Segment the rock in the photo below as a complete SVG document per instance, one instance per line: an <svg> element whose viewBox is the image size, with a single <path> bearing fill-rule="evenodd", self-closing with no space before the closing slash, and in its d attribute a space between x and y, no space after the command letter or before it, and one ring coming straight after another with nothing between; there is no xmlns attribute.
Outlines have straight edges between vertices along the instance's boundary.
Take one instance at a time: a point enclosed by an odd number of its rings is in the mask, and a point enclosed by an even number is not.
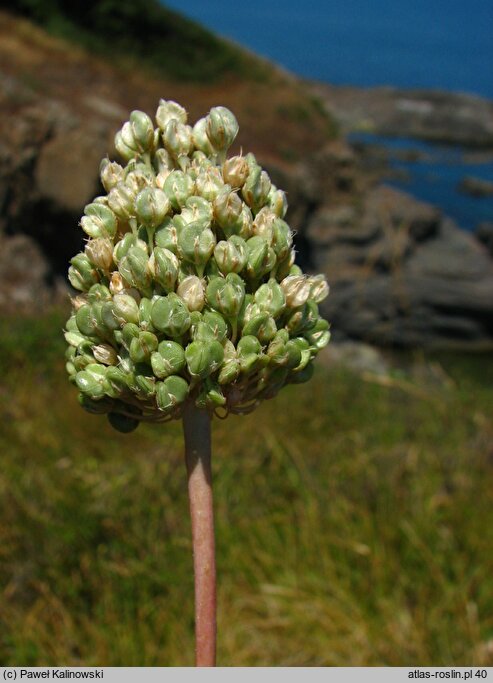
<svg viewBox="0 0 493 683"><path fill-rule="evenodd" d="M329 367L336 366L341 366L352 370L358 373L368 372L375 375L384 376L388 375L390 371L390 367L382 352L376 348L367 344L360 342L349 341L347 342L332 342L323 351L320 355L322 362Z"/></svg>
<svg viewBox="0 0 493 683"><path fill-rule="evenodd" d="M492 257L493 255L493 222L483 222L478 225L475 232L475 236L481 243L485 245L489 252Z"/></svg>
<svg viewBox="0 0 493 683"><path fill-rule="evenodd" d="M386 136L409 137L473 147L493 148L493 103L483 98L468 94L434 90L404 90L390 87L370 88L360 88L348 86L336 86L314 82L310 84L314 93L321 97L330 115L334 117L344 132L363 131Z"/></svg>
<svg viewBox="0 0 493 683"><path fill-rule="evenodd" d="M493 182L479 178L470 176L466 176L458 183L457 190L461 193L480 198L483 197L489 197L493 196Z"/></svg>
<svg viewBox="0 0 493 683"><path fill-rule="evenodd" d="M25 235L17 235L12 237L0 236L0 309L19 312L31 309L34 301L38 309L48 304L52 298L52 291L48 284L49 266L41 251L34 241Z"/></svg>
<svg viewBox="0 0 493 683"><path fill-rule="evenodd" d="M74 130L59 133L47 142L42 148L38 159L34 178L39 194L63 209L75 212L80 212L81 208L92 199L97 192L99 163L107 150L107 144L104 138L95 135L93 131L80 127Z"/></svg>

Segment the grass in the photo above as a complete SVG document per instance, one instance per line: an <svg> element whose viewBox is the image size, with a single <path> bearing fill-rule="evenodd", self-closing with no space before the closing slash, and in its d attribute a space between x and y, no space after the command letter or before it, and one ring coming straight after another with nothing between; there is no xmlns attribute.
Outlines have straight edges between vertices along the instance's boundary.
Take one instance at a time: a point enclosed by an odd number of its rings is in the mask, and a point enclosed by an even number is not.
<svg viewBox="0 0 493 683"><path fill-rule="evenodd" d="M477 665L493 665L493 526L490 522L493 499L492 363L482 356L439 358L450 380L441 386L424 385L416 393L399 380L384 387L342 370L319 368L311 384L289 388L249 416L213 424L219 594L219 665ZM41 319L5 318L0 324L0 454L0 665L191 665L193 661L193 586L190 537L180 425L142 428L125 437L112 431L102 417L85 414L77 404L75 391L66 381L63 368L62 318L58 312Z"/></svg>
<svg viewBox="0 0 493 683"><path fill-rule="evenodd" d="M269 68L260 60L232 43L218 37L199 24L164 6L157 0L89 0L65 3L60 0L6 0L5 8L26 17L45 28L50 33L79 45L108 59L126 64L133 64L179 81L212 82L227 75L262 80L268 77Z"/></svg>

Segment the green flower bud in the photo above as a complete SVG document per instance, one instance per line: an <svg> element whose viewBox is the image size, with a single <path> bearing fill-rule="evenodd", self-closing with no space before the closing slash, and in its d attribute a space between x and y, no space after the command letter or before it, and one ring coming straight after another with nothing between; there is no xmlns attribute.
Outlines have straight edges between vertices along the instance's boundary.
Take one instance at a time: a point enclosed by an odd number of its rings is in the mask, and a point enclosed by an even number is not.
<svg viewBox="0 0 493 683"><path fill-rule="evenodd" d="M119 182L123 180L123 169L121 165L115 162L110 162L108 158L102 160L100 167L100 176L103 187L108 193Z"/></svg>
<svg viewBox="0 0 493 683"><path fill-rule="evenodd" d="M71 259L70 263L72 264L68 273L68 279L73 287L81 291L86 291L99 280L98 275L89 260L85 254L79 254Z"/></svg>
<svg viewBox="0 0 493 683"><path fill-rule="evenodd" d="M78 309L75 317L78 329L82 335L91 336L95 336L96 321L92 309L92 305L84 305Z"/></svg>
<svg viewBox="0 0 493 683"><path fill-rule="evenodd" d="M145 225L154 228L160 225L163 221L170 208L170 202L164 191L157 188L146 187L138 194L135 200L135 206L137 219Z"/></svg>
<svg viewBox="0 0 493 683"><path fill-rule="evenodd" d="M127 233L115 246L113 252L113 259L115 263L119 264L128 253L131 248L134 247L141 249L145 256L147 257L147 246L144 242L131 233ZM128 287L128 283L124 286Z"/></svg>
<svg viewBox="0 0 493 683"><path fill-rule="evenodd" d="M140 290L145 290L150 286L151 278L148 267L148 258L147 253L137 246L132 246L118 264L119 271L124 279L131 285Z"/></svg>
<svg viewBox="0 0 493 683"><path fill-rule="evenodd" d="M180 122L175 119L171 119L167 124L163 132L162 137L164 145L166 148L175 159L179 159L184 156L188 156L193 147L192 132L191 127Z"/></svg>
<svg viewBox="0 0 493 683"><path fill-rule="evenodd" d="M222 363L224 356L223 346L217 340L198 340L190 343L185 350L185 355L188 368L191 376L197 378L204 379L216 371Z"/></svg>
<svg viewBox="0 0 493 683"><path fill-rule="evenodd" d="M156 121L161 131L164 131L167 125L170 121L175 120L182 124L186 124L187 120L187 114L185 109L177 103L171 100L167 101L163 99L160 99L158 108L156 114Z"/></svg>
<svg viewBox="0 0 493 683"><path fill-rule="evenodd" d="M240 366L235 346L231 341L226 340L223 347L224 353L223 362L218 377L218 383L221 385L229 384L235 381L239 375L240 371Z"/></svg>
<svg viewBox="0 0 493 683"><path fill-rule="evenodd" d="M199 277L192 275L185 278L180 284L177 289L177 293L183 300L190 311L200 311L203 309L205 302L205 294L203 282Z"/></svg>
<svg viewBox="0 0 493 683"><path fill-rule="evenodd" d="M153 333L146 331L141 331L137 337L132 339L129 350L131 360L135 363L143 363L151 359L151 354L156 351L158 344L158 339Z"/></svg>
<svg viewBox="0 0 493 683"><path fill-rule="evenodd" d="M97 283L90 288L87 294L87 298L84 302L80 296L81 301L80 306L76 306L77 310L81 306L88 302L91 303L101 303L107 301L111 301L112 297L110 292L108 288L104 285Z"/></svg>
<svg viewBox="0 0 493 683"><path fill-rule="evenodd" d="M238 359L241 371L247 375L262 366L262 348L260 343L256 336L248 335L241 338L238 343L237 346Z"/></svg>
<svg viewBox="0 0 493 683"><path fill-rule="evenodd" d="M245 204L243 204L242 211L242 225L238 235L245 240L247 240L253 236L253 219L251 211Z"/></svg>
<svg viewBox="0 0 493 683"><path fill-rule="evenodd" d="M241 188L244 184L249 174L249 166L247 160L242 156L234 156L224 162L222 169L223 178L225 183L230 185L233 188Z"/></svg>
<svg viewBox="0 0 493 683"><path fill-rule="evenodd" d="M175 375L167 377L163 382L157 382L156 389L156 397L158 408L163 411L171 411L171 410L185 401L188 395L189 390L189 386L185 379Z"/></svg>
<svg viewBox="0 0 493 683"><path fill-rule="evenodd" d="M190 314L185 304L179 296L171 292L167 297L158 297L154 302L151 313L151 317L152 323L156 329L164 333L171 338L178 338L187 332L191 324Z"/></svg>
<svg viewBox="0 0 493 683"><path fill-rule="evenodd" d="M197 270L200 275L207 262L213 253L216 242L215 234L208 228L204 229L200 223L193 223L185 226L178 235L178 247L181 257L197 266Z"/></svg>
<svg viewBox="0 0 493 683"><path fill-rule="evenodd" d="M310 299L312 299L317 303L319 303L325 299L328 295L329 291L329 287L323 274L319 274L321 275L311 276L307 279L310 285Z"/></svg>
<svg viewBox="0 0 493 683"><path fill-rule="evenodd" d="M263 237L255 236L247 240L246 244L248 252L246 267L246 272L249 278L254 279L258 279L274 268L276 261L276 257L274 252Z"/></svg>
<svg viewBox="0 0 493 683"><path fill-rule="evenodd" d="M185 206L188 198L194 194L194 182L188 175L179 170L173 170L167 177L164 183L163 188L173 208L178 211Z"/></svg>
<svg viewBox="0 0 493 683"><path fill-rule="evenodd" d="M154 377L150 377L145 374L135 374L135 388L133 389L141 398L148 399L154 396L156 392L156 381ZM143 365L141 370L146 373L151 371L147 369L147 366Z"/></svg>
<svg viewBox="0 0 493 683"><path fill-rule="evenodd" d="M314 327L318 319L319 319L318 308L314 301L307 301L307 303L293 312L288 318L286 324L286 328L292 337L293 336L298 335L307 330L309 330Z"/></svg>
<svg viewBox="0 0 493 683"><path fill-rule="evenodd" d="M119 322L122 325L129 322L136 324L139 322L139 308L137 303L133 297L125 294L114 295L112 308L114 316Z"/></svg>
<svg viewBox="0 0 493 683"><path fill-rule="evenodd" d="M239 128L238 123L231 111L224 107L220 106L211 109L206 119L206 130L207 136L215 150L221 151L225 151L230 147L237 135Z"/></svg>
<svg viewBox="0 0 493 683"><path fill-rule="evenodd" d="M226 339L228 332L228 326L222 315L213 311L205 311L200 320L194 325L193 337L194 341L199 341L216 340L222 343Z"/></svg>
<svg viewBox="0 0 493 683"><path fill-rule="evenodd" d="M155 183L155 175L148 165L136 162L132 165L128 164L124 173L124 184L131 192L135 198L141 191L147 187L153 187Z"/></svg>
<svg viewBox="0 0 493 683"><path fill-rule="evenodd" d="M326 320L319 318L314 326L308 331L304 333L305 338L307 339L313 349L319 351L327 345L330 339L329 323Z"/></svg>
<svg viewBox="0 0 493 683"><path fill-rule="evenodd" d="M126 323L123 327L121 331L122 335L122 343L128 351L129 351L132 340L139 337L141 330L137 324L133 323Z"/></svg>
<svg viewBox="0 0 493 683"><path fill-rule="evenodd" d="M266 344L272 340L277 330L276 324L273 318L266 312L263 312L255 316L243 327L242 336L251 335L256 336L262 344Z"/></svg>
<svg viewBox="0 0 493 683"><path fill-rule="evenodd" d="M240 232L243 226L243 205L239 196L228 187L224 187L213 201L214 218L227 237Z"/></svg>
<svg viewBox="0 0 493 683"><path fill-rule="evenodd" d="M128 391L128 386L125 373L118 367L114 366L110 366L107 370L106 375L106 393L113 398L118 398Z"/></svg>
<svg viewBox="0 0 493 683"><path fill-rule="evenodd" d="M267 200L271 186L271 183L268 174L257 165L250 165L250 171L247 179L242 189L242 195L245 201L252 210L256 213L264 206Z"/></svg>
<svg viewBox="0 0 493 683"><path fill-rule="evenodd" d="M301 356L299 364L293 369L297 370L302 370L310 361L312 356L309 341L302 337L297 337L291 340L290 339L290 344L293 344L299 349Z"/></svg>
<svg viewBox="0 0 493 683"><path fill-rule="evenodd" d="M156 230L154 234L154 239L156 246L164 248L170 251L176 255L178 252L177 237L178 239L178 231L175 222L172 218L168 217L164 221Z"/></svg>
<svg viewBox="0 0 493 683"><path fill-rule="evenodd" d="M286 303L284 294L282 289L278 283L274 279L270 279L266 284L261 285L254 295L255 303L259 306L261 310L266 311L274 318L278 317L285 307Z"/></svg>
<svg viewBox="0 0 493 683"><path fill-rule="evenodd" d="M292 308L297 308L304 305L310 297L311 284L308 278L303 275L290 275L282 280L281 287L285 295L287 305Z"/></svg>
<svg viewBox="0 0 493 683"><path fill-rule="evenodd" d="M97 238L88 241L85 248L85 253L91 263L96 267L106 272L109 270L113 262L113 244L111 240L107 238Z"/></svg>
<svg viewBox="0 0 493 683"><path fill-rule="evenodd" d="M93 203L86 206L84 210L85 215L81 218L80 225L86 234L94 238L114 238L118 227L116 215L109 207L99 203Z"/></svg>
<svg viewBox="0 0 493 683"><path fill-rule="evenodd" d="M107 416L109 422L112 427L119 432L127 434L135 430L139 426L140 422L138 418L132 418L126 415L116 412L109 412Z"/></svg>
<svg viewBox="0 0 493 683"><path fill-rule="evenodd" d="M223 180L219 169L214 166L208 166L200 170L195 181L196 194L200 196L208 201L212 202L219 194L223 190L224 186Z"/></svg>
<svg viewBox="0 0 493 683"><path fill-rule="evenodd" d="M108 344L100 344L94 346L92 350L95 360L99 363L106 365L116 365L118 362L118 357L116 352L114 348Z"/></svg>
<svg viewBox="0 0 493 683"><path fill-rule="evenodd" d="M127 145L125 141L121 129L115 136L114 141L114 145L117 151L123 159L127 162L134 158L138 155L138 150L134 148Z"/></svg>
<svg viewBox="0 0 493 683"><path fill-rule="evenodd" d="M164 340L158 345L158 350L151 355L151 365L154 373L158 378L162 379L171 375L175 375L181 372L184 368L186 364L185 353L183 347L179 344L170 340Z"/></svg>
<svg viewBox="0 0 493 683"><path fill-rule="evenodd" d="M235 273L230 273L224 278L217 277L211 280L208 285L206 292L208 301L211 307L222 313L225 317L231 319L237 317L242 306L245 293L245 287L242 278Z"/></svg>
<svg viewBox="0 0 493 683"><path fill-rule="evenodd" d="M234 235L226 241L220 241L216 246L214 250L214 257L220 271L225 275L231 272L240 273L245 266L247 259L247 249L245 241L237 235Z"/></svg>
<svg viewBox="0 0 493 683"><path fill-rule="evenodd" d="M108 207L121 220L126 221L135 215L135 211L134 202L135 196L132 190L124 183L120 182L111 190L108 196Z"/></svg>
<svg viewBox="0 0 493 683"><path fill-rule="evenodd" d="M151 255L148 264L149 271L155 281L159 284L168 292L173 291L178 277L179 267L179 262L174 253L167 249L160 247L156 247Z"/></svg>
<svg viewBox="0 0 493 683"><path fill-rule="evenodd" d="M76 385L83 394L94 400L101 398L105 395L106 387L106 368L102 365L94 363L86 366L84 370L78 372L75 378Z"/></svg>
<svg viewBox="0 0 493 683"><path fill-rule="evenodd" d="M187 223L200 223L205 228L209 228L213 217L213 211L210 202L199 196L192 196L187 199L186 206L182 211L180 215L183 220Z"/></svg>
<svg viewBox="0 0 493 683"><path fill-rule="evenodd" d="M151 151L154 147L154 129L152 121L148 115L138 110L131 111L129 122L125 123L121 130L123 142L131 149L135 149L141 153Z"/></svg>
<svg viewBox="0 0 493 683"><path fill-rule="evenodd" d="M210 141L207 135L207 120L204 116L204 118L199 119L193 127L192 131L192 135L193 143L195 147L206 155L210 155L213 154L214 150Z"/></svg>
<svg viewBox="0 0 493 683"><path fill-rule="evenodd" d="M289 340L286 342L276 335L269 345L266 353L269 357L271 363L275 366L284 367L288 369L294 369L301 363L301 351L298 345Z"/></svg>

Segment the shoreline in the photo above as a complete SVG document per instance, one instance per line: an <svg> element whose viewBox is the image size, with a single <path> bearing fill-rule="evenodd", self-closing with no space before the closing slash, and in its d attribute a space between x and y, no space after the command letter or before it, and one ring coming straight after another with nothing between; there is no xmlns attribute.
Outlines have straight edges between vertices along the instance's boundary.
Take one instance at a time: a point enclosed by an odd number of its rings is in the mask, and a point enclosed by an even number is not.
<svg viewBox="0 0 493 683"><path fill-rule="evenodd" d="M310 80L304 80L309 91L320 98L328 112L337 122L343 135L358 132L390 137L404 137L461 147L471 150L483 149L493 152L493 101L480 96L458 92L422 89L405 89L389 86L370 87L338 86Z"/></svg>

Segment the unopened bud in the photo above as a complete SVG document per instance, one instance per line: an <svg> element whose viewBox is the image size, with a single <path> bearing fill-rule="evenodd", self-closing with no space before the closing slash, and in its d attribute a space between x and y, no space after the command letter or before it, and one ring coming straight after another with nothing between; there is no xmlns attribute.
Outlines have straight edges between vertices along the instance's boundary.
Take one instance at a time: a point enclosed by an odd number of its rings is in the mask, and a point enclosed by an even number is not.
<svg viewBox="0 0 493 683"><path fill-rule="evenodd" d="M303 275L290 275L282 280L281 285L286 298L287 305L292 308L303 306L310 297L311 285L307 277Z"/></svg>
<svg viewBox="0 0 493 683"><path fill-rule="evenodd" d="M194 275L192 275L185 278L180 284L177 289L177 293L184 301L190 311L200 311L203 309L205 302L205 294L203 282L200 278Z"/></svg>
<svg viewBox="0 0 493 683"><path fill-rule="evenodd" d="M223 178L225 183L230 185L232 188L239 189L244 185L249 173L249 166L247 160L242 156L234 156L224 162L222 169Z"/></svg>
<svg viewBox="0 0 493 683"><path fill-rule="evenodd" d="M239 273L242 271L246 263L248 253L245 241L237 235L234 235L226 241L220 241L216 246L214 250L214 257L220 271L225 275L230 272Z"/></svg>
<svg viewBox="0 0 493 683"><path fill-rule="evenodd" d="M110 239L104 238L97 238L91 240L86 244L85 253L93 265L102 270L108 272L113 262L113 244Z"/></svg>
<svg viewBox="0 0 493 683"><path fill-rule="evenodd" d="M220 151L225 151L230 147L237 135L239 128L237 120L230 110L222 106L218 106L211 109L206 119L206 129L207 135L214 149Z"/></svg>
<svg viewBox="0 0 493 683"><path fill-rule="evenodd" d="M160 225L163 221L170 208L170 202L164 191L157 188L147 187L138 194L135 200L136 215L139 221L145 225L154 228Z"/></svg>
<svg viewBox="0 0 493 683"><path fill-rule="evenodd" d="M119 182L123 179L123 167L119 164L115 162L111 162L106 158L102 160L100 167L100 176L102 184L106 191L108 192Z"/></svg>
<svg viewBox="0 0 493 683"><path fill-rule="evenodd" d="M102 204L93 202L85 207L84 211L85 215L82 218L80 223L82 228L87 235L94 238L113 238L116 233L118 225L116 216L111 208Z"/></svg>
<svg viewBox="0 0 493 683"><path fill-rule="evenodd" d="M185 304L179 296L175 293L171 293L165 297L158 297L154 302L152 307L151 316L152 323L156 329L164 333L171 338L179 338L190 328L191 322L190 314Z"/></svg>
<svg viewBox="0 0 493 683"><path fill-rule="evenodd" d="M178 211L179 210L186 205L186 201L194 193L194 181L186 174L179 170L173 170L167 177L164 183L163 188L173 208Z"/></svg>
<svg viewBox="0 0 493 683"><path fill-rule="evenodd" d="M159 379L163 379L171 375L178 374L182 371L186 364L184 348L179 344L171 340L164 340L158 345L158 350L151 354L151 365L154 373Z"/></svg>
<svg viewBox="0 0 493 683"><path fill-rule="evenodd" d="M211 280L207 287L207 299L211 307L220 312L228 319L236 318L238 315L242 306L245 293L245 286L241 277L235 273L230 273L224 278L218 277Z"/></svg>
<svg viewBox="0 0 493 683"><path fill-rule="evenodd" d="M217 340L205 341L192 341L185 350L185 354L188 370L193 377L204 379L216 371L222 363L224 356L223 346Z"/></svg>
<svg viewBox="0 0 493 683"><path fill-rule="evenodd" d="M187 114L185 109L177 103L171 100L167 101L163 99L160 99L158 108L156 112L156 121L161 131L164 131L167 125L172 119L182 124L186 124L187 120Z"/></svg>
<svg viewBox="0 0 493 683"><path fill-rule="evenodd" d="M163 411L171 411L171 410L185 401L188 395L189 390L189 386L185 379L175 375L167 377L164 381L156 383L156 397L158 408Z"/></svg>
<svg viewBox="0 0 493 683"><path fill-rule="evenodd" d="M227 237L239 233L243 225L242 204L240 197L228 187L224 187L214 200L213 204L215 220L222 229Z"/></svg>
<svg viewBox="0 0 493 683"><path fill-rule="evenodd" d="M207 118L200 118L193 127L192 135L193 139L193 143L197 150L201 151L206 155L211 155L214 151L211 143L207 135Z"/></svg>

